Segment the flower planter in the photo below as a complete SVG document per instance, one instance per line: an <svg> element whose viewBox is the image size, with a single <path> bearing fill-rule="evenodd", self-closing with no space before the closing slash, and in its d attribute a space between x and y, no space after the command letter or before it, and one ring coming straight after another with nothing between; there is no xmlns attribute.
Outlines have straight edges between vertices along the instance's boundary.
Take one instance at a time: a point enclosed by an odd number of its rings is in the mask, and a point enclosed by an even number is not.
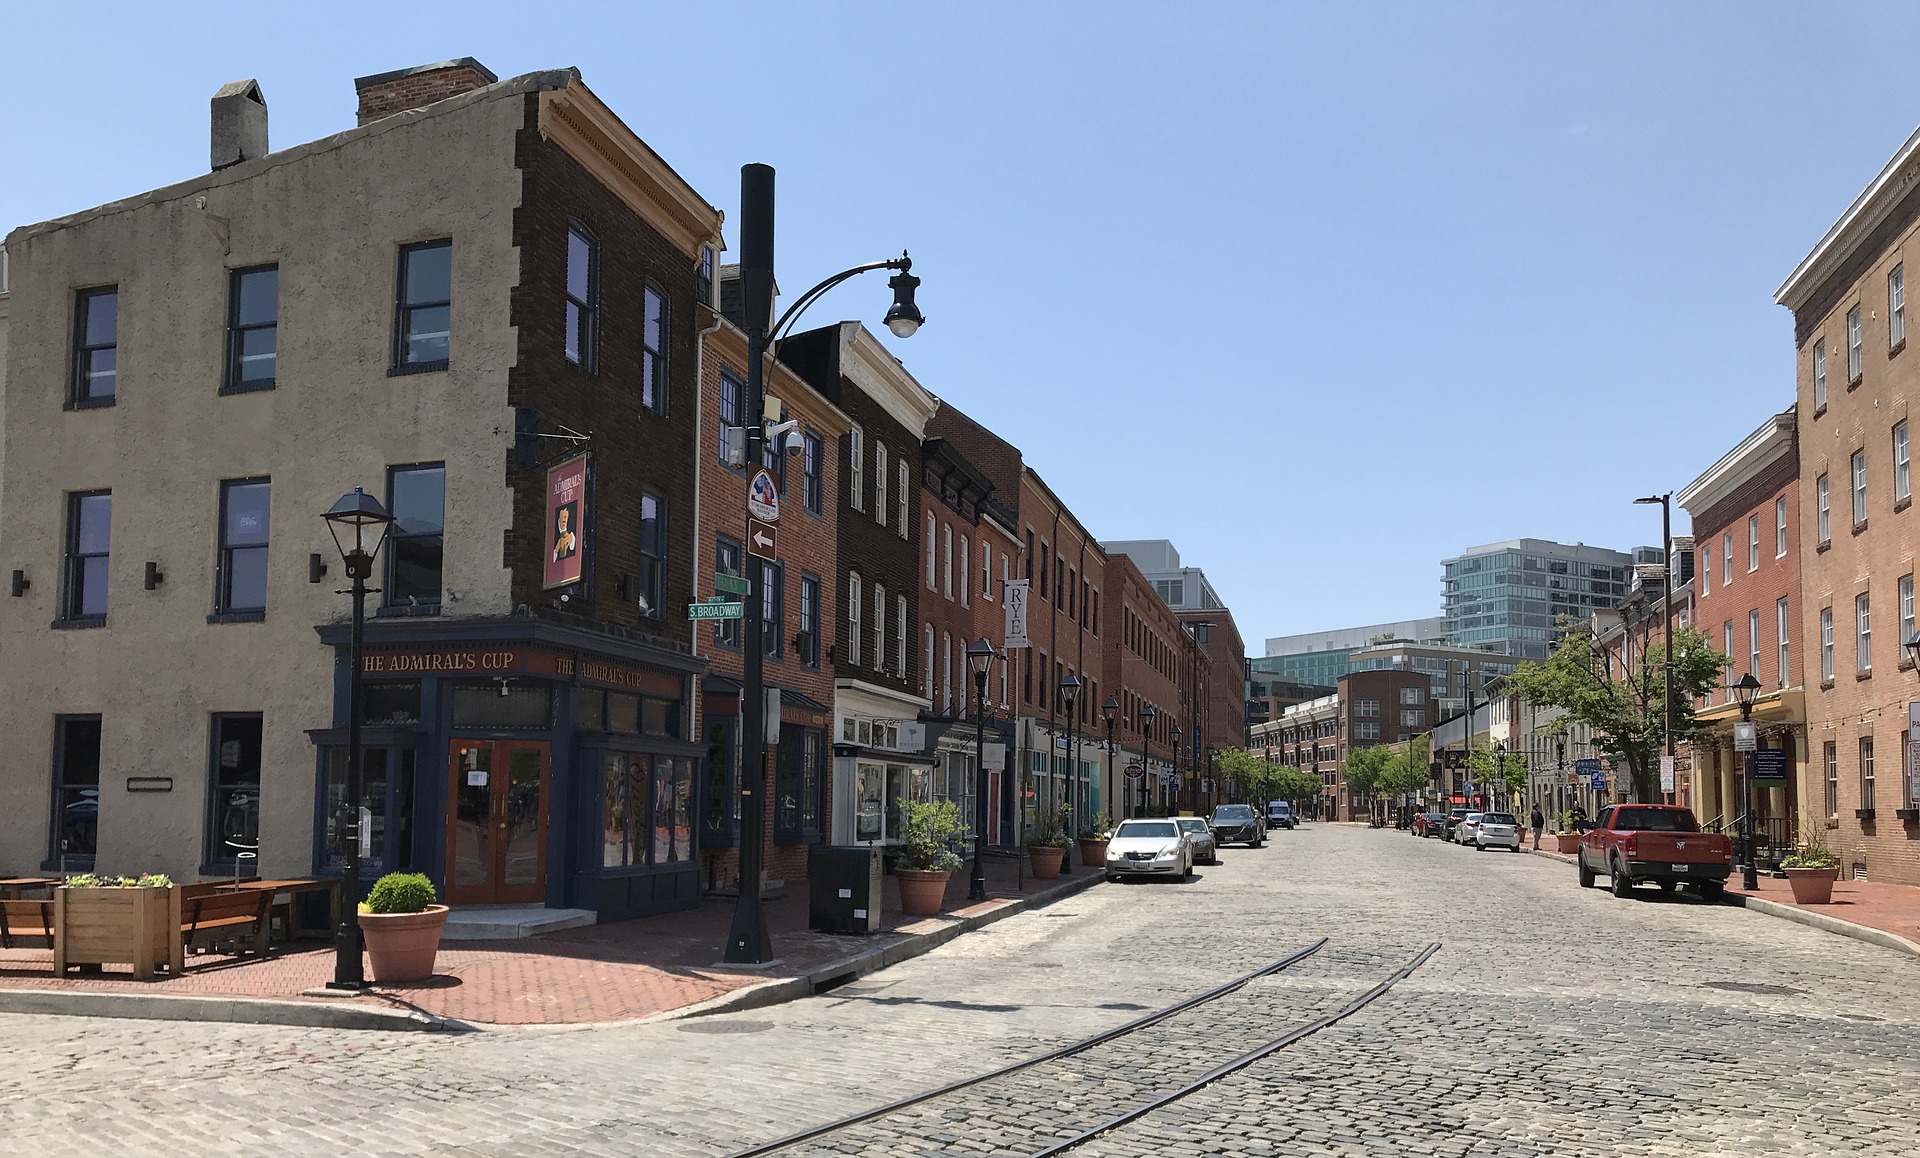
<svg viewBox="0 0 1920 1158"><path fill-rule="evenodd" d="M1049 880L1058 878L1066 850L1061 847L1034 845L1028 847L1028 851L1032 873L1035 879Z"/></svg>
<svg viewBox="0 0 1920 1158"><path fill-rule="evenodd" d="M73 964L130 964L138 979L149 980L163 967L178 975L184 967L184 946L181 934L181 889L177 887L106 887L75 888L62 886L54 889L54 971L61 976Z"/></svg>
<svg viewBox="0 0 1920 1158"><path fill-rule="evenodd" d="M1580 833L1553 833L1554 847L1556 852L1565 855L1572 855L1578 852L1580 839Z"/></svg>
<svg viewBox="0 0 1920 1158"><path fill-rule="evenodd" d="M1795 904L1806 905L1831 903L1832 890L1838 874L1837 867L1822 868L1786 868L1782 870L1788 878Z"/></svg>
<svg viewBox="0 0 1920 1158"><path fill-rule="evenodd" d="M418 913L359 913L358 919L364 938L372 981L380 983L422 980L433 976L439 939L449 911L447 906L435 904Z"/></svg>
<svg viewBox="0 0 1920 1158"><path fill-rule="evenodd" d="M1109 840L1103 839L1078 838L1077 842L1081 865L1085 867L1104 868Z"/></svg>
<svg viewBox="0 0 1920 1158"><path fill-rule="evenodd" d="M933 915L942 912L945 894L951 874L948 870L922 870L899 868L895 872L900 894L902 911L908 915Z"/></svg>

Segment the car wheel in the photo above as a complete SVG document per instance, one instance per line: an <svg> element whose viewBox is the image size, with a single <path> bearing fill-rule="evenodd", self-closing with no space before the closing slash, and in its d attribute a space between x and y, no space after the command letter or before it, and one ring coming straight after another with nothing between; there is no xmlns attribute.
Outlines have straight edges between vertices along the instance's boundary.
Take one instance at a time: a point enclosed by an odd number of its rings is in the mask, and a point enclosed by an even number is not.
<svg viewBox="0 0 1920 1158"><path fill-rule="evenodd" d="M1611 891L1615 897L1624 899L1630 896L1633 888L1633 881L1624 871L1622 865L1616 860L1611 865L1612 871L1610 875Z"/></svg>
<svg viewBox="0 0 1920 1158"><path fill-rule="evenodd" d="M1577 855L1576 860L1578 880L1580 888L1591 888L1595 886L1596 880L1596 875L1586 864L1583 855Z"/></svg>
<svg viewBox="0 0 1920 1158"><path fill-rule="evenodd" d="M1190 859L1185 862L1183 867L1182 876L1182 881L1191 880L1193 873L1193 861Z"/></svg>
<svg viewBox="0 0 1920 1158"><path fill-rule="evenodd" d="M1488 846L1476 840L1474 848L1475 847L1476 851L1485 852Z"/></svg>

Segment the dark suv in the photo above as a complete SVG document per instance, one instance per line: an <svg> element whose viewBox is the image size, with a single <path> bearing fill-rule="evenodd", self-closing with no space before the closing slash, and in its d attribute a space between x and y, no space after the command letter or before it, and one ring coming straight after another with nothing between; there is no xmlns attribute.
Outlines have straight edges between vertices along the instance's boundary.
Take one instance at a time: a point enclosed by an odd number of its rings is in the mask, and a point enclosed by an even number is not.
<svg viewBox="0 0 1920 1158"><path fill-rule="evenodd" d="M1456 830L1460 822L1474 810L1464 807L1456 807L1449 810L1441 833L1442 839L1450 842L1454 840Z"/></svg>
<svg viewBox="0 0 1920 1158"><path fill-rule="evenodd" d="M1263 844L1266 834L1265 824L1250 804L1222 804L1215 807L1211 822L1217 845L1222 846L1231 843L1239 843L1258 848Z"/></svg>

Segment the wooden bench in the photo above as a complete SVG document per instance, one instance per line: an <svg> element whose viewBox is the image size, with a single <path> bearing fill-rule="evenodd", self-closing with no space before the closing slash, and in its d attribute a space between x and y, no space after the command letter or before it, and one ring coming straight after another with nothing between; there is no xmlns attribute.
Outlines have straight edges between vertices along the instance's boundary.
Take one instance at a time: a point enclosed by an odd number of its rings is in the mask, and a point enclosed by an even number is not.
<svg viewBox="0 0 1920 1158"><path fill-rule="evenodd" d="M15 947L15 938L32 939L44 938L51 947L53 936L53 902L49 900L0 900L0 948L11 949Z"/></svg>
<svg viewBox="0 0 1920 1158"><path fill-rule="evenodd" d="M198 934L251 928L252 952L264 956L268 950L270 926L268 918L273 899L272 892L244 889L238 891L215 884L208 886L184 886L181 899L181 933L183 944L190 947Z"/></svg>

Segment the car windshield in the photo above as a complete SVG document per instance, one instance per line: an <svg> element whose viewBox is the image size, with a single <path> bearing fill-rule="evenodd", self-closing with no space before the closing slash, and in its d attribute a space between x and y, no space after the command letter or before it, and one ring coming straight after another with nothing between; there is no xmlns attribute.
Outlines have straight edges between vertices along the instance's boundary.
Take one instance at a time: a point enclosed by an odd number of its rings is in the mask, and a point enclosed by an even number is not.
<svg viewBox="0 0 1920 1158"><path fill-rule="evenodd" d="M1663 809L1626 807L1618 810L1612 826L1615 830L1628 831L1649 831L1694 832L1699 831L1697 822L1691 813L1682 809Z"/></svg>
<svg viewBox="0 0 1920 1158"><path fill-rule="evenodd" d="M1178 836L1179 829L1173 821L1126 821L1121 824L1116 832L1116 839L1170 838Z"/></svg>
<svg viewBox="0 0 1920 1158"><path fill-rule="evenodd" d="M1182 830L1193 832L1207 832L1207 824L1203 818L1180 818L1177 823Z"/></svg>
<svg viewBox="0 0 1920 1158"><path fill-rule="evenodd" d="M1255 817L1252 808L1247 805L1223 805L1216 808L1214 815L1215 820L1250 820Z"/></svg>
<svg viewBox="0 0 1920 1158"><path fill-rule="evenodd" d="M1517 825L1516 819L1512 814L1500 813L1491 813L1483 816L1481 822L1485 824L1504 825Z"/></svg>

